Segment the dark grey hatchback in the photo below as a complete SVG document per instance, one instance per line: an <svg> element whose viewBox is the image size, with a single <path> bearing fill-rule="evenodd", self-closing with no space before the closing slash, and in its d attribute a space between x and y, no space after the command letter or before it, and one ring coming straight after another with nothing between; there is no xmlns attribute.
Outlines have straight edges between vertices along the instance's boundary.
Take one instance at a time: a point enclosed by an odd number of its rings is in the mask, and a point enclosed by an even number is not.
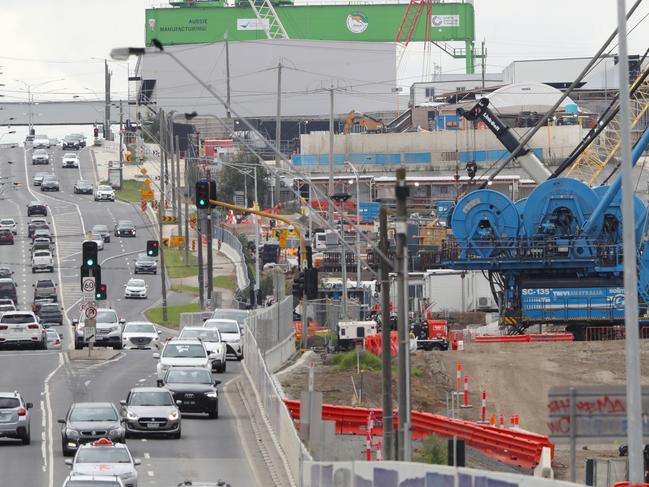
<svg viewBox="0 0 649 487"><path fill-rule="evenodd" d="M61 425L62 450L64 456L73 455L81 444L90 443L102 438L107 438L114 442L125 443L125 430L117 410L113 404L108 402L90 402L86 403L73 403L64 419L57 420Z"/></svg>

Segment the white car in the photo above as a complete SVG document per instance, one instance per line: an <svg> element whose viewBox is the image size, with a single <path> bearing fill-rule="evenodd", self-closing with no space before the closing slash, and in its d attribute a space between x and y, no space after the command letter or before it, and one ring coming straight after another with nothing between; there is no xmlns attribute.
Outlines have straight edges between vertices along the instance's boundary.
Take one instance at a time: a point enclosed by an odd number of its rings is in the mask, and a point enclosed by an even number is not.
<svg viewBox="0 0 649 487"><path fill-rule="evenodd" d="M38 149L33 151L32 158L32 165L39 165L43 164L45 165L49 164L49 155L46 149Z"/></svg>
<svg viewBox="0 0 649 487"><path fill-rule="evenodd" d="M204 322L203 327L206 328L215 328L219 330L222 339L226 344L226 354L229 356L233 356L239 361L243 359L244 355L243 354L242 335L241 328L237 321L232 319L209 319Z"/></svg>
<svg viewBox="0 0 649 487"><path fill-rule="evenodd" d="M50 328L46 330L47 348L51 350L62 350L62 344L61 337L56 330Z"/></svg>
<svg viewBox="0 0 649 487"><path fill-rule="evenodd" d="M120 478L126 486L133 487L137 487L138 483L138 474L135 467L141 464L141 460L133 458L126 444L120 443L114 443L105 437L90 444L81 445L73 459L66 459L65 463L72 468L72 474L93 475L103 475L110 474Z"/></svg>
<svg viewBox="0 0 649 487"><path fill-rule="evenodd" d="M149 322L126 322L122 335L122 343L124 349L141 349L154 348L159 349L161 345L160 338L160 332L154 324Z"/></svg>
<svg viewBox="0 0 649 487"><path fill-rule="evenodd" d="M94 487L125 487L125 485L121 479L117 476L109 475L87 475L71 473L65 480L62 487L77 487L90 485Z"/></svg>
<svg viewBox="0 0 649 487"><path fill-rule="evenodd" d="M97 201L105 200L110 201L115 201L115 192L111 186L104 185L100 185L95 192L94 196L94 200Z"/></svg>
<svg viewBox="0 0 649 487"><path fill-rule="evenodd" d="M50 140L48 136L43 134L35 135L35 136L32 144L34 149L49 149L50 145Z"/></svg>
<svg viewBox="0 0 649 487"><path fill-rule="evenodd" d="M125 285L125 298L139 298L146 299L148 294L148 287L146 283L143 279L131 278Z"/></svg>
<svg viewBox="0 0 649 487"><path fill-rule="evenodd" d="M54 267L53 258L51 252L47 250L35 250L32 255L32 261L31 265L32 269L32 273L43 270L50 272L54 272Z"/></svg>
<svg viewBox="0 0 649 487"><path fill-rule="evenodd" d="M9 228L15 236L17 233L17 225L14 219L12 218L4 218L0 219L0 229L3 228Z"/></svg>
<svg viewBox="0 0 649 487"><path fill-rule="evenodd" d="M158 363L156 367L157 373L157 379L163 380L169 368L176 366L189 367L201 367L209 370L211 367L208 353L201 341L194 339L183 339L175 338L165 343L162 353L154 353L153 357L159 359Z"/></svg>
<svg viewBox="0 0 649 487"><path fill-rule="evenodd" d="M184 327L180 333L179 338L184 339L193 338L201 340L203 344L208 352L213 371L221 373L226 372L226 344L222 341L220 332L215 328L193 327Z"/></svg>
<svg viewBox="0 0 649 487"><path fill-rule="evenodd" d="M99 234L92 233L91 236L91 241L92 241L96 242L98 251L100 251L104 250L104 241L103 237Z"/></svg>
<svg viewBox="0 0 649 487"><path fill-rule="evenodd" d="M0 317L0 347L7 345L11 346L20 345L26 345L31 346L36 349L45 350L47 347L47 341L45 329L39 324L38 319L33 312L23 311L10 311L3 313Z"/></svg>
<svg viewBox="0 0 649 487"><path fill-rule="evenodd" d="M65 153L62 158L62 168L78 168L79 166L79 161L78 156L74 153Z"/></svg>

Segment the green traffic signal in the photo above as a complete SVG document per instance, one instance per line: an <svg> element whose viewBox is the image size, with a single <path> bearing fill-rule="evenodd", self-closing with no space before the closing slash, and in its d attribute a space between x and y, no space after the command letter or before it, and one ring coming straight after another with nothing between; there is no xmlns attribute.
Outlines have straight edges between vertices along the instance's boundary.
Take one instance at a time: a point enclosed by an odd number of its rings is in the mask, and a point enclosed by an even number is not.
<svg viewBox="0 0 649 487"><path fill-rule="evenodd" d="M86 262L87 266L93 266L94 264L94 260L90 259L89 258Z"/></svg>

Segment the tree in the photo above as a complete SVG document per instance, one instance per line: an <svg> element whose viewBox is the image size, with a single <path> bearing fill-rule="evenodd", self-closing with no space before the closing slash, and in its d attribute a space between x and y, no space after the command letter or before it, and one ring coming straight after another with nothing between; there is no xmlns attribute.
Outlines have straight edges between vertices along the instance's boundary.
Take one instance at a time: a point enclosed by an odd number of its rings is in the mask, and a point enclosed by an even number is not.
<svg viewBox="0 0 649 487"><path fill-rule="evenodd" d="M269 190L267 170L262 166L254 155L246 152L239 152L228 165L224 165L218 177L219 187L219 196L222 201L229 202L234 202L234 195L236 191L244 191L244 185L247 186L248 201L246 203L248 207L252 206L254 199L254 179L251 166L256 166L259 204L262 205ZM250 173L249 177L243 174L247 169ZM246 165L237 169L238 165Z"/></svg>

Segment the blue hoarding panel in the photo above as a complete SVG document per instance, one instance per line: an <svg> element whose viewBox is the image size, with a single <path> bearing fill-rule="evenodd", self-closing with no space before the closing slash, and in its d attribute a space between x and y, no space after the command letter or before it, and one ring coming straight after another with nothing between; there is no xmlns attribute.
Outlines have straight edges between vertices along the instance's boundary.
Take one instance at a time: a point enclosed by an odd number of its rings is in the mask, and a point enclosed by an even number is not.
<svg viewBox="0 0 649 487"><path fill-rule="evenodd" d="M619 320L624 318L624 289L620 287L593 287L589 288L521 288L521 309L525 320L536 321L566 320L570 321L589 320Z"/></svg>

